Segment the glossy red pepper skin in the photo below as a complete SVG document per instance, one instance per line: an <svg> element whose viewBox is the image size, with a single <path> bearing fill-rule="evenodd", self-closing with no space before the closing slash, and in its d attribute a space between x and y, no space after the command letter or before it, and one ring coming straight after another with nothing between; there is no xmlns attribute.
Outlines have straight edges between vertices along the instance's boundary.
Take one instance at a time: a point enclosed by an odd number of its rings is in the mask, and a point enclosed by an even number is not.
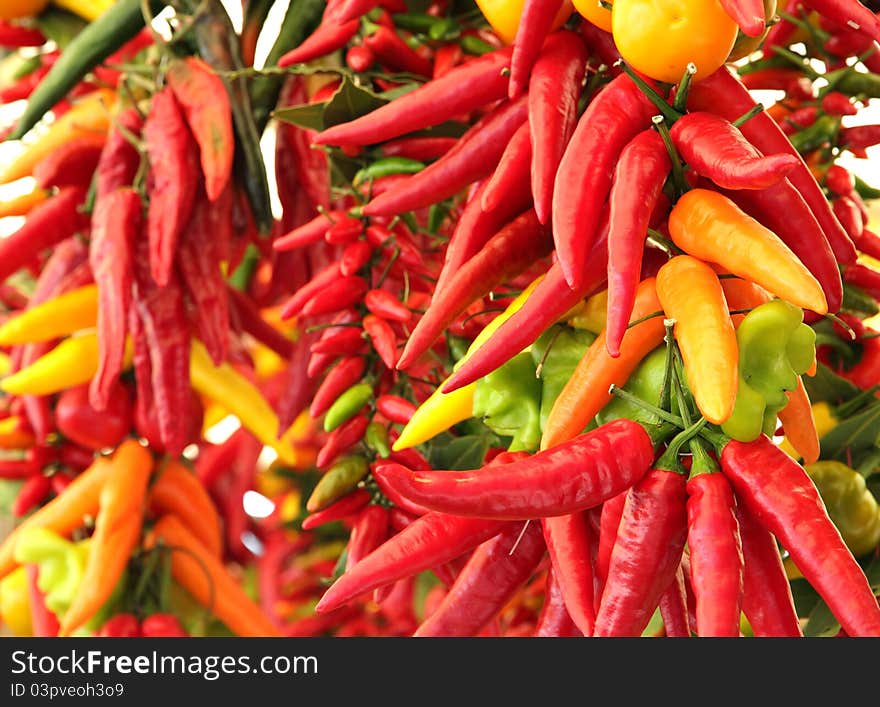
<svg viewBox="0 0 880 707"><path fill-rule="evenodd" d="M377 289L372 289L365 294L364 303L370 312L385 319L403 323L409 321L412 317L412 312L393 294L387 290Z"/></svg>
<svg viewBox="0 0 880 707"><path fill-rule="evenodd" d="M318 134L315 139L316 144L347 145L363 145L380 143L410 132L427 128L470 112L475 109L505 97L507 93L508 79L501 71L509 67L512 50L505 47L454 68L441 77L433 79L417 89L354 121L332 127Z"/></svg>
<svg viewBox="0 0 880 707"><path fill-rule="evenodd" d="M643 476L627 495L617 535L610 559L608 574L596 618L595 636L602 637L640 636L647 626L664 592L673 580L679 566L687 535L686 478L677 472L655 469Z"/></svg>
<svg viewBox="0 0 880 707"><path fill-rule="evenodd" d="M525 121L517 130L510 139L499 159L497 167L487 181L485 187L481 192L481 204L483 212L490 212L497 209L510 192L516 189L516 183L529 174L532 157L532 150L529 121Z"/></svg>
<svg viewBox="0 0 880 707"><path fill-rule="evenodd" d="M356 241L345 248L339 262L339 271L343 276L347 276L356 274L368 263L373 251L372 247L365 241Z"/></svg>
<svg viewBox="0 0 880 707"><path fill-rule="evenodd" d="M46 42L46 38L40 30L12 23L4 20L0 20L0 47L8 48L37 47L42 45Z"/></svg>
<svg viewBox="0 0 880 707"><path fill-rule="evenodd" d="M377 411L391 422L399 424L407 424L417 409L415 405L410 401L395 395L386 394L379 397L376 401L376 407Z"/></svg>
<svg viewBox="0 0 880 707"><path fill-rule="evenodd" d="M600 64L604 64L612 77L621 73L619 67L615 66L616 62L621 59L620 53L614 41L612 34L585 20L579 24L578 31L588 47L590 54L598 59Z"/></svg>
<svg viewBox="0 0 880 707"><path fill-rule="evenodd" d="M303 305L301 312L303 317L316 317L321 315L332 314L347 309L361 300L368 289L367 281L358 276L350 276L346 277L339 277L318 292Z"/></svg>
<svg viewBox="0 0 880 707"><path fill-rule="evenodd" d="M8 236L0 240L0 281L4 280L36 258L41 252L58 244L77 233L88 224L88 219L77 210L85 198L85 191L79 187L65 187L45 201L31 209L23 225Z"/></svg>
<svg viewBox="0 0 880 707"><path fill-rule="evenodd" d="M131 186L135 178L141 159L140 154L137 149L129 140L130 135L137 138L141 136L144 121L139 112L133 107L122 111L115 117L115 123L109 132L96 169L96 199L98 200L116 189Z"/></svg>
<svg viewBox="0 0 880 707"><path fill-rule="evenodd" d="M357 33L360 28L360 22L356 19L340 24L328 18L326 11L324 18L318 28L304 41L297 47L286 53L279 60L277 65L281 68L310 61L327 55L345 46Z"/></svg>
<svg viewBox="0 0 880 707"><path fill-rule="evenodd" d="M859 2L854 2L850 0L801 0L805 6L814 10L820 15L840 25L850 27L870 37L876 41L880 41L880 21L873 12Z"/></svg>
<svg viewBox="0 0 880 707"><path fill-rule="evenodd" d="M326 288L340 279L340 266L338 262L333 262L323 268L310 279L307 283L302 286L287 300L283 306L281 315L283 319L287 319L300 313L308 302Z"/></svg>
<svg viewBox="0 0 880 707"><path fill-rule="evenodd" d="M697 634L702 637L738 637L740 629L741 600L743 583L743 563L742 546L735 511L736 505L732 488L724 476L718 473L702 473L691 477L687 482L688 545L690 552L691 580L696 599Z"/></svg>
<svg viewBox="0 0 880 707"><path fill-rule="evenodd" d="M410 73L426 77L431 77L433 73L433 63L413 50L394 30L383 26L378 26L375 31L364 38L363 43L373 54L378 62L392 71Z"/></svg>
<svg viewBox="0 0 880 707"><path fill-rule="evenodd" d="M58 148L34 167L33 176L41 188L49 190L53 187L76 186L87 189L91 181L105 143L104 135L76 137Z"/></svg>
<svg viewBox="0 0 880 707"><path fill-rule="evenodd" d="M533 636L538 637L582 637L583 635L569 615L564 600L560 584L552 568L548 572L544 599Z"/></svg>
<svg viewBox="0 0 880 707"><path fill-rule="evenodd" d="M799 637L803 635L795 608L790 584L787 578L778 546L774 537L742 503L737 502L736 513L741 539L744 562L742 609L756 637Z"/></svg>
<svg viewBox="0 0 880 707"><path fill-rule="evenodd" d="M189 636L180 623L180 621L173 614L158 613L149 615L143 619L140 624L140 636L146 637L180 638Z"/></svg>
<svg viewBox="0 0 880 707"><path fill-rule="evenodd" d="M662 595L659 601L659 608L664 627L665 636L671 638L691 638L691 631L688 613L687 594L683 572L680 565L672 582Z"/></svg>
<svg viewBox="0 0 880 707"><path fill-rule="evenodd" d="M843 278L844 282L857 286L876 299L880 296L880 273L872 268L858 263L847 265L843 270Z"/></svg>
<svg viewBox="0 0 880 707"><path fill-rule="evenodd" d="M71 442L92 451L115 448L131 433L133 422L133 405L128 388L117 379L113 381L104 406L100 409L95 408L90 399L89 386L83 385L66 389L57 398L54 410L55 421L58 431Z"/></svg>
<svg viewBox="0 0 880 707"><path fill-rule="evenodd" d="M595 581L594 604L597 611L607 578L611 555L615 544L629 488L620 493L607 500L602 504L599 518L600 522L595 567Z"/></svg>
<svg viewBox="0 0 880 707"><path fill-rule="evenodd" d="M369 338L372 345L384 365L389 369L393 369L397 361L398 356L397 345L397 337L391 324L385 319L374 314L366 314L363 319L364 330Z"/></svg>
<svg viewBox="0 0 880 707"><path fill-rule="evenodd" d="M744 135L763 155L785 153L797 155L801 162L787 177L812 211L833 251L836 261L843 263L851 262L856 258L855 248L835 217L822 191L811 172L780 128L766 112L761 112L739 127ZM755 103L748 90L728 68L724 66L710 76L692 85L688 95L688 109L712 112L732 122L753 108Z"/></svg>
<svg viewBox="0 0 880 707"><path fill-rule="evenodd" d="M33 637L58 637L59 623L57 616L46 606L44 594L38 585L39 573L39 567L35 564L27 564L26 569L28 584L28 593L33 633Z"/></svg>
<svg viewBox="0 0 880 707"><path fill-rule="evenodd" d="M105 622L96 634L96 636L101 637L132 638L141 637L140 623L135 615L130 613L121 613L113 616Z"/></svg>
<svg viewBox="0 0 880 707"><path fill-rule="evenodd" d="M822 97L821 104L822 110L827 114L836 116L855 115L858 111L850 97L842 93L835 91L830 91Z"/></svg>
<svg viewBox="0 0 880 707"><path fill-rule="evenodd" d="M714 114L702 111L693 111L675 121L670 130L670 134L680 155L698 174L711 180L719 186L728 189L763 189L778 182L799 164L799 159L793 155L784 153L763 156L745 137L740 130L730 122Z"/></svg>
<svg viewBox="0 0 880 707"><path fill-rule="evenodd" d="M833 200L832 204L835 215L843 226L855 243L856 238L861 234L865 226L862 214L855 200L847 196L838 198Z"/></svg>
<svg viewBox="0 0 880 707"><path fill-rule="evenodd" d="M459 314L497 285L523 272L537 261L548 255L552 248L550 229L540 224L534 210L530 210L509 223L487 242L482 249L456 272L439 295L435 294L429 307L412 332L397 363L399 369L404 370L413 364L426 351Z"/></svg>
<svg viewBox="0 0 880 707"><path fill-rule="evenodd" d="M572 289L578 289L583 285L586 256L597 238L603 205L611 188L614 165L624 147L641 131L651 126L651 119L657 109L627 75L621 75L606 84L590 103L580 119L559 165L555 178L552 206L553 233L557 256L567 282ZM583 159L583 154L591 154L591 159Z"/></svg>
<svg viewBox="0 0 880 707"><path fill-rule="evenodd" d="M527 120L527 102L525 97L511 103L504 103L480 120L461 137L457 145L435 162L416 174L409 177L398 186L378 195L363 208L363 213L368 216L391 216L429 206L454 195L470 184L488 175L497 163L515 132Z"/></svg>
<svg viewBox="0 0 880 707"><path fill-rule="evenodd" d="M89 260L98 290L98 319L97 324L99 351L98 369L90 384L89 397L93 406L99 410L104 409L122 370L126 340L128 311L131 301L135 244L141 238L143 222L143 205L140 195L132 188L121 188L99 199L93 212L89 254Z"/></svg>
<svg viewBox="0 0 880 707"><path fill-rule="evenodd" d="M567 515L543 518L541 522L545 543L550 555L553 576L564 601L564 605L571 620L583 635L592 635L595 621L593 561L591 556L592 532L584 512Z"/></svg>
<svg viewBox="0 0 880 707"><path fill-rule="evenodd" d="M728 15L733 19L744 34L751 37L756 37L762 34L765 28L765 13L763 0L720 0L720 4Z"/></svg>
<svg viewBox="0 0 880 707"><path fill-rule="evenodd" d="M388 538L389 520L388 509L382 505L370 504L360 510L355 519L347 547L346 569L349 569L382 544Z"/></svg>
<svg viewBox="0 0 880 707"><path fill-rule="evenodd" d="M337 332L326 338L321 338L309 347L310 353L324 353L339 356L366 353L366 342L364 341L362 329L354 327L343 327Z"/></svg>
<svg viewBox="0 0 880 707"><path fill-rule="evenodd" d="M415 471L393 464L377 468L374 474L409 499L438 511L460 515L509 520L517 520L575 513L596 506L634 484L648 471L654 455L650 437L640 425L629 420L615 420L569 441L536 454L526 459L501 466L467 471Z"/></svg>
<svg viewBox="0 0 880 707"><path fill-rule="evenodd" d="M165 286L171 277L178 240L185 229L191 214L201 176L198 150L182 111L171 89L167 87L155 95L143 129L144 139L150 164L147 230L150 245L149 258L151 275L159 286Z"/></svg>
<svg viewBox="0 0 880 707"><path fill-rule="evenodd" d="M548 37L555 18L562 6L562 0L527 0L523 3L522 11L514 42L510 76L509 97L513 100L529 87L529 77L545 43L550 41Z"/></svg>
<svg viewBox="0 0 880 707"><path fill-rule="evenodd" d="M612 357L620 356L620 345L628 327L639 283L642 278L641 270L647 229L662 193L671 165L665 145L658 132L650 129L640 133L623 149L615 169L609 200L610 204L608 246L608 292L606 338L606 349Z"/></svg>
<svg viewBox="0 0 880 707"><path fill-rule="evenodd" d="M330 371L316 392L310 407L310 413L314 418L318 418L333 404L340 394L360 380L364 373L366 366L364 358L357 356L345 358Z"/></svg>
<svg viewBox="0 0 880 707"><path fill-rule="evenodd" d="M865 227L855 240L856 244L860 252L875 258L880 258L880 236Z"/></svg>
<svg viewBox="0 0 880 707"><path fill-rule="evenodd" d="M335 461L338 456L344 453L363 439L369 422L365 415L356 415L332 431L327 437L317 456L315 464L317 468L322 469L326 468Z"/></svg>
<svg viewBox="0 0 880 707"><path fill-rule="evenodd" d="M539 523L528 522L524 530L520 523L510 525L495 537L481 544L475 551L450 588L440 605L416 630L413 637L443 637L456 636L465 637L477 635L503 607L516 591L531 575L546 552Z"/></svg>
<svg viewBox="0 0 880 707"><path fill-rule="evenodd" d="M839 532L830 519L818 491L802 467L763 435L753 442L743 443L733 440L725 445L720 457L722 471L731 483L737 496L762 525L773 533L790 554L801 573L823 598L849 636L880 636L880 608L863 572L844 543ZM771 468L774 473L770 477L764 472Z"/></svg>
<svg viewBox="0 0 880 707"><path fill-rule="evenodd" d="M495 334L467 359L452 375L442 390L447 393L471 383L498 368L511 358L533 343L544 331L584 298L599 290L606 283L607 275L608 219L606 210L599 236L589 256L589 262L585 267L583 283L580 288L572 290L565 281L562 269L558 262L554 262L545 276L521 308L499 327Z"/></svg>
<svg viewBox="0 0 880 707"><path fill-rule="evenodd" d="M347 216L346 212L338 210L319 214L310 220L276 239L273 243L274 249L279 251L290 250L310 245L323 239L326 232L333 224Z"/></svg>
<svg viewBox="0 0 880 707"><path fill-rule="evenodd" d="M573 135L578 119L578 103L586 70L588 55L587 49L579 36L573 32L564 31L555 33L548 38L535 63L528 85L529 124L531 128L532 156L531 185L536 211L541 223L547 224L551 216L555 178L567 146Z"/></svg>
<svg viewBox="0 0 880 707"><path fill-rule="evenodd" d="M389 539L355 566L343 574L325 593L316 606L316 611L320 613L331 611L368 592L403 578L454 560L500 532L510 524L497 521L455 517L440 513L429 513L421 517Z"/></svg>
<svg viewBox="0 0 880 707"><path fill-rule="evenodd" d="M24 482L20 488L10 509L14 517L19 518L23 517L32 509L41 504L47 497L52 489L51 479L47 476L41 473L37 473L29 476Z"/></svg>
<svg viewBox="0 0 880 707"><path fill-rule="evenodd" d="M855 181L851 172L841 165L833 164L826 170L824 182L827 188L834 194L840 197L848 197L853 193L855 186Z"/></svg>
<svg viewBox="0 0 880 707"><path fill-rule="evenodd" d="M457 144L458 139L451 137L421 137L415 136L389 141L383 144L381 149L383 156L398 156L421 161L430 161L441 157Z"/></svg>
<svg viewBox="0 0 880 707"><path fill-rule="evenodd" d="M880 143L880 125L860 125L862 126L842 127L840 131L840 141L841 145L854 150L868 148Z"/></svg>
<svg viewBox="0 0 880 707"><path fill-rule="evenodd" d="M370 493L363 489L357 489L335 502L323 510L312 513L303 520L302 525L303 530L311 530L326 524L347 518L365 506L370 500ZM389 524L393 526L392 518L389 514Z"/></svg>

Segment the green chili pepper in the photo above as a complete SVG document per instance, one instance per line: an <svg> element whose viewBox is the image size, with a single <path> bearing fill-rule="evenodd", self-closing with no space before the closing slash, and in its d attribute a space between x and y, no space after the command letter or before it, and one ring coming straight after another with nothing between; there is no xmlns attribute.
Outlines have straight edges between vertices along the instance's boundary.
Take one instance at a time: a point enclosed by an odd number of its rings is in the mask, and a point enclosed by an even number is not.
<svg viewBox="0 0 880 707"><path fill-rule="evenodd" d="M841 462L823 460L804 468L818 489L832 520L840 531L845 543L856 557L869 553L880 544L880 506L871 492L866 486L865 478L855 470Z"/></svg>
<svg viewBox="0 0 880 707"><path fill-rule="evenodd" d="M137 34L145 25L141 0L120 0L94 21L87 25L70 43L30 96L24 111L8 139L20 139L90 71ZM151 9L157 12L166 4L157 0L147 0Z"/></svg>
<svg viewBox="0 0 880 707"><path fill-rule="evenodd" d="M424 13L417 13L401 13L392 15L395 26L417 34L428 34L433 26L439 23L438 17Z"/></svg>
<svg viewBox="0 0 880 707"><path fill-rule="evenodd" d="M384 459L389 458L391 451L387 427L379 422L373 421L367 427L365 434L364 440L368 448L375 452L378 456Z"/></svg>
<svg viewBox="0 0 880 707"><path fill-rule="evenodd" d="M475 389L472 410L473 416L479 418L495 433L512 439L508 451L533 451L538 448L541 436L540 415L542 385L529 352L523 352L511 359L501 367L477 381Z"/></svg>
<svg viewBox="0 0 880 707"><path fill-rule="evenodd" d="M645 357L626 382L622 389L655 406L659 405L666 374L666 346L662 345L656 348ZM600 425L616 419L629 419L648 425L659 425L662 421L654 414L622 398L616 396L596 415L596 422ZM677 409L677 397L672 389L670 395L673 410Z"/></svg>
<svg viewBox="0 0 880 707"><path fill-rule="evenodd" d="M473 35L466 35L460 38L460 45L465 53L480 56L495 51L495 47L494 47L481 39Z"/></svg>
<svg viewBox="0 0 880 707"><path fill-rule="evenodd" d="M870 98L880 98L880 77L876 74L859 72L851 68L845 68L829 74L824 77L829 84L821 89L820 96L830 91L838 91L851 96L862 96Z"/></svg>
<svg viewBox="0 0 880 707"><path fill-rule="evenodd" d="M540 423L542 432L552 406L588 348L597 337L592 332L563 325L556 325L547 330L531 347L531 356L539 374L542 385L540 413Z"/></svg>
<svg viewBox="0 0 880 707"><path fill-rule="evenodd" d="M370 180L397 174L413 174L418 172L425 168L424 163L416 160L403 157L384 157L375 161L357 172L353 179L353 185L358 186Z"/></svg>
<svg viewBox="0 0 880 707"><path fill-rule="evenodd" d="M872 316L880 312L880 308L876 299L859 287L850 283L844 283L843 288L843 296L841 304L841 310L852 312L867 317Z"/></svg>
<svg viewBox="0 0 880 707"><path fill-rule="evenodd" d="M368 464L365 458L360 456L348 456L337 461L329 468L319 480L312 492L306 504L307 510L312 513L323 509L346 495L357 487L358 483L365 478L369 470Z"/></svg>
<svg viewBox="0 0 880 707"><path fill-rule="evenodd" d="M863 199L870 200L880 198L880 189L871 186L860 177L854 174L855 184L855 189Z"/></svg>
<svg viewBox="0 0 880 707"><path fill-rule="evenodd" d="M63 614L71 604L79 589L88 557L88 541L74 543L45 528L36 527L23 530L15 545L15 559L22 564L37 564L39 568L38 586L45 595L45 602L48 609L59 616Z"/></svg>
<svg viewBox="0 0 880 707"><path fill-rule="evenodd" d="M816 334L812 328L803 323L803 310L782 300L777 299L756 307L742 321L737 331L739 354L739 383L733 414L721 427L725 434L741 442L753 441L763 433L772 436L776 425L776 414L789 403L785 392L797 388L798 377L810 368L815 359L816 350L815 346Z"/></svg>
<svg viewBox="0 0 880 707"><path fill-rule="evenodd" d="M836 135L840 127L840 122L839 118L825 115L818 118L813 124L790 136L791 143L799 153L804 154L820 148L827 143L834 144L836 140Z"/></svg>
<svg viewBox="0 0 880 707"><path fill-rule="evenodd" d="M330 432L349 420L363 408L371 398L373 394L373 387L368 383L359 383L352 386L342 393L325 413L324 422L324 431Z"/></svg>
<svg viewBox="0 0 880 707"><path fill-rule="evenodd" d="M459 32L459 26L455 21L449 18L444 18L435 21L428 30L428 36L432 39L438 41L447 40L455 37Z"/></svg>

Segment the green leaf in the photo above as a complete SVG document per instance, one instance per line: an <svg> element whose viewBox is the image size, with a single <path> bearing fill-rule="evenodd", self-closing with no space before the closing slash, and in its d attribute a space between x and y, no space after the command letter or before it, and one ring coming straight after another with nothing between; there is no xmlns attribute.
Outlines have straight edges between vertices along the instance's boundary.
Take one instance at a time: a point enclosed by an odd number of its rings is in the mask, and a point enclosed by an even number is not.
<svg viewBox="0 0 880 707"><path fill-rule="evenodd" d="M845 463L850 458L872 449L880 443L880 403L871 406L862 412L845 420L824 435L820 441L821 455L823 459L836 459Z"/></svg>
<svg viewBox="0 0 880 707"><path fill-rule="evenodd" d="M833 372L830 368L823 363L818 363L816 376L802 376L803 381L811 402L815 403L824 401L835 404L848 400L859 394L860 389L852 383Z"/></svg>
<svg viewBox="0 0 880 707"><path fill-rule="evenodd" d="M840 625L827 605L824 601L819 601L809 616L806 624L804 627L804 637L834 637L840 630Z"/></svg>
<svg viewBox="0 0 880 707"><path fill-rule="evenodd" d="M323 117L324 128L347 122L367 114L387 103L390 99L381 97L375 93L364 88L356 85L346 76L337 91L331 97L324 108Z"/></svg>
<svg viewBox="0 0 880 707"><path fill-rule="evenodd" d="M796 613L798 617L807 617L822 600L813 587L804 579L795 579L790 582Z"/></svg>
<svg viewBox="0 0 880 707"><path fill-rule="evenodd" d="M279 109L273 112L272 116L280 121L290 123L302 128L319 131L323 129L323 113L326 103L317 103L313 104L305 104Z"/></svg>
<svg viewBox="0 0 880 707"><path fill-rule="evenodd" d="M448 444L432 446L428 453L428 459L433 468L451 470L466 470L479 468L482 464L489 446L487 438L477 435L469 435L452 439Z"/></svg>

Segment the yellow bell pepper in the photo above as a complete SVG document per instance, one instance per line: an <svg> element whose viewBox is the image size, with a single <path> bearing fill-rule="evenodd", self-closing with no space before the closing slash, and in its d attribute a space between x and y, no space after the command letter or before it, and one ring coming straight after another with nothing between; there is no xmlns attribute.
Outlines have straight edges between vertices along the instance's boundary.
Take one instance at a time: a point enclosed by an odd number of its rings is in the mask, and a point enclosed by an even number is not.
<svg viewBox="0 0 880 707"><path fill-rule="evenodd" d="M477 4L488 22L496 33L505 43L510 44L514 41L520 22L525 0L476 0ZM552 29L556 29L564 24L573 11L572 2L565 0L554 21Z"/></svg>
<svg viewBox="0 0 880 707"><path fill-rule="evenodd" d="M26 567L19 567L0 581L0 620L15 637L31 637L33 633L29 592L29 582Z"/></svg>
<svg viewBox="0 0 880 707"><path fill-rule="evenodd" d="M115 0L53 0L53 4L59 7L69 11L90 22L95 20L115 4Z"/></svg>
<svg viewBox="0 0 880 707"><path fill-rule="evenodd" d="M37 305L12 318L0 326L0 346L7 346L48 341L67 336L81 330L95 327L97 322L98 298L98 289L96 284L88 284Z"/></svg>
<svg viewBox="0 0 880 707"><path fill-rule="evenodd" d="M416 446L441 433L458 423L472 417L472 411L476 382L460 388L448 394L442 392L445 380L415 412L392 446L393 451L399 451ZM498 328L522 307L543 277L539 276L497 317L490 322L476 337L461 360L456 364L456 368L460 366L484 344Z"/></svg>
<svg viewBox="0 0 880 707"><path fill-rule="evenodd" d="M264 444L274 449L283 462L295 466L299 461L299 456L291 443L288 432L278 440L279 420L275 412L257 388L246 378L227 363L215 367L203 344L197 340L193 340L191 352L190 375L192 387L201 395L221 405L231 414L238 418L242 425Z"/></svg>
<svg viewBox="0 0 880 707"><path fill-rule="evenodd" d="M98 367L98 339L96 333L91 332L80 335L66 338L53 349L30 365L5 378L0 381L0 390L12 395L48 395L87 383L94 377ZM123 369L131 366L132 352L131 341L127 340Z"/></svg>

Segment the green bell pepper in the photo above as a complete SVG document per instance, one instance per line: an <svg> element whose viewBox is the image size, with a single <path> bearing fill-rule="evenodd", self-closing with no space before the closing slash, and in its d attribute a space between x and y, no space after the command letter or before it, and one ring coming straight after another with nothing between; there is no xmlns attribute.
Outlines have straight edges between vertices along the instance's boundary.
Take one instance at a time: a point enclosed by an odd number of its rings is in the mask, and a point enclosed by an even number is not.
<svg viewBox="0 0 880 707"><path fill-rule="evenodd" d="M533 451L538 448L541 436L540 414L542 386L529 352L522 352L494 371L477 381L472 406L472 415L481 419L487 427L500 436L512 438L508 451Z"/></svg>
<svg viewBox="0 0 880 707"><path fill-rule="evenodd" d="M624 390L655 406L659 405L666 373L666 344L656 348L644 358L623 387ZM616 419L629 419L649 425L659 425L662 421L657 416L630 402L615 396L596 416L596 422L600 425ZM671 393L672 409L676 409L676 397L673 389Z"/></svg>
<svg viewBox="0 0 880 707"><path fill-rule="evenodd" d="M23 530L16 543L15 552L15 560L22 564L37 564L39 568L38 588L44 593L46 607L60 617L69 607L78 591L84 572L88 557L88 541L72 542L45 528L34 527Z"/></svg>
<svg viewBox="0 0 880 707"><path fill-rule="evenodd" d="M785 301L776 299L754 308L743 320L737 331L739 354L739 382L734 409L729 419L721 425L723 433L741 442L751 442L763 433L772 436L775 430L777 413L789 403L785 392L796 389L799 376L809 370L815 360L816 352L815 342L816 336L812 328L803 323L803 310Z"/></svg>
<svg viewBox="0 0 880 707"><path fill-rule="evenodd" d="M555 325L542 335L532 346L530 350L532 359L540 377L541 382L540 425L542 432L555 401L570 378L586 351L596 338L594 332L563 325Z"/></svg>

